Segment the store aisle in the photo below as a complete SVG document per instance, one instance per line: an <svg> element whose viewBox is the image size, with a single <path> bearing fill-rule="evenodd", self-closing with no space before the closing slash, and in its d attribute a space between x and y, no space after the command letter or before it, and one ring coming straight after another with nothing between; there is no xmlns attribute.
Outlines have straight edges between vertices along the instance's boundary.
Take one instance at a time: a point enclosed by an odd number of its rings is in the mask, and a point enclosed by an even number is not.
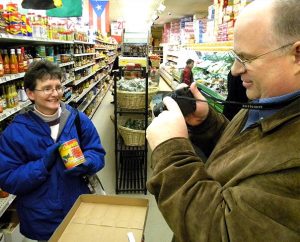
<svg viewBox="0 0 300 242"><path fill-rule="evenodd" d="M106 163L104 169L98 173L108 195L109 194L115 194L115 166L114 143L114 127L113 123L110 118L110 115L114 115L113 114L114 105L110 103L112 101L112 97L111 92L108 92L99 108L96 112L92 120L96 127L100 135L102 143L107 153L106 156ZM156 202L154 198L151 194L143 195L145 194L120 194L120 196L127 196L147 198L150 202L148 214L145 231L145 242L170 242L172 238L172 233L159 211L157 207ZM161 79L160 90L171 90ZM150 153L149 151L148 166L148 177L151 172L150 163Z"/></svg>

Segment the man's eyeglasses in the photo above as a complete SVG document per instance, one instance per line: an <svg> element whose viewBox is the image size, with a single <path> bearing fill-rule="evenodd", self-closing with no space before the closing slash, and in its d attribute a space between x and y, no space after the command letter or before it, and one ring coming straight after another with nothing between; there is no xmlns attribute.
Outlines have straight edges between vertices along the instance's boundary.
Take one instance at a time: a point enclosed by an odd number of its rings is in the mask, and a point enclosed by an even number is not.
<svg viewBox="0 0 300 242"><path fill-rule="evenodd" d="M59 94L63 94L65 89L65 87L63 86L59 86L61 87L51 88L46 88L39 90L41 89L33 89L36 91L40 91L44 92L45 95L49 95L53 94L54 90Z"/></svg>
<svg viewBox="0 0 300 242"><path fill-rule="evenodd" d="M246 68L246 63L250 63L255 60L270 53L274 52L287 47L291 45L293 45L293 43L291 43L286 45L285 45L270 51L259 55L255 57L249 59L241 57L233 50L229 50L231 51L229 52L232 57L239 62Z"/></svg>

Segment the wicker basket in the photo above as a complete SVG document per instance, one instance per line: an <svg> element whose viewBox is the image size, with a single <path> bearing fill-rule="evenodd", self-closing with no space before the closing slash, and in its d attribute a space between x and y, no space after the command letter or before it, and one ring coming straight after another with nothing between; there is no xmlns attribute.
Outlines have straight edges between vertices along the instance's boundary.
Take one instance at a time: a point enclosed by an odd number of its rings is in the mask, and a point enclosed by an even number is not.
<svg viewBox="0 0 300 242"><path fill-rule="evenodd" d="M126 119L124 119L120 118L120 120L118 124L118 130L124 141L125 145L130 146L143 146L145 143L145 130L138 130L125 127Z"/></svg>
<svg viewBox="0 0 300 242"><path fill-rule="evenodd" d="M117 99L118 105L120 108L133 109L141 109L145 108L145 92L131 92L127 91L117 90ZM157 87L153 88L154 87L149 87L148 90L148 106L154 96L158 91L158 89Z"/></svg>

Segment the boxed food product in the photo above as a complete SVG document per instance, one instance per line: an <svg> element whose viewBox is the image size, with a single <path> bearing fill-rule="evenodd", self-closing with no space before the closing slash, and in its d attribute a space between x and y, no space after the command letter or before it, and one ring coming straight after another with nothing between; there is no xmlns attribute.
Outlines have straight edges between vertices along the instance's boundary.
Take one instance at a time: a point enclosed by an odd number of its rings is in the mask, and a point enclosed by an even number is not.
<svg viewBox="0 0 300 242"><path fill-rule="evenodd" d="M77 200L65 218L49 240L50 242L85 241L98 241L121 242L128 242L128 236L133 236L136 242L140 242L143 241L143 236L149 203L147 199L116 196L107 196L91 194L81 195Z"/></svg>

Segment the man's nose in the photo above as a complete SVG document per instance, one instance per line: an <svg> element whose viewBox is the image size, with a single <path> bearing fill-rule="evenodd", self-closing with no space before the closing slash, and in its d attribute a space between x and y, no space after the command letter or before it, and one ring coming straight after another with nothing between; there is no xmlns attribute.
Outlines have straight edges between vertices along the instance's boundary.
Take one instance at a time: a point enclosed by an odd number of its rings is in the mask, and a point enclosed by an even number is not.
<svg viewBox="0 0 300 242"><path fill-rule="evenodd" d="M235 60L231 68L231 72L233 76L238 76L242 74L246 71L246 69L243 63L242 63L237 60Z"/></svg>

